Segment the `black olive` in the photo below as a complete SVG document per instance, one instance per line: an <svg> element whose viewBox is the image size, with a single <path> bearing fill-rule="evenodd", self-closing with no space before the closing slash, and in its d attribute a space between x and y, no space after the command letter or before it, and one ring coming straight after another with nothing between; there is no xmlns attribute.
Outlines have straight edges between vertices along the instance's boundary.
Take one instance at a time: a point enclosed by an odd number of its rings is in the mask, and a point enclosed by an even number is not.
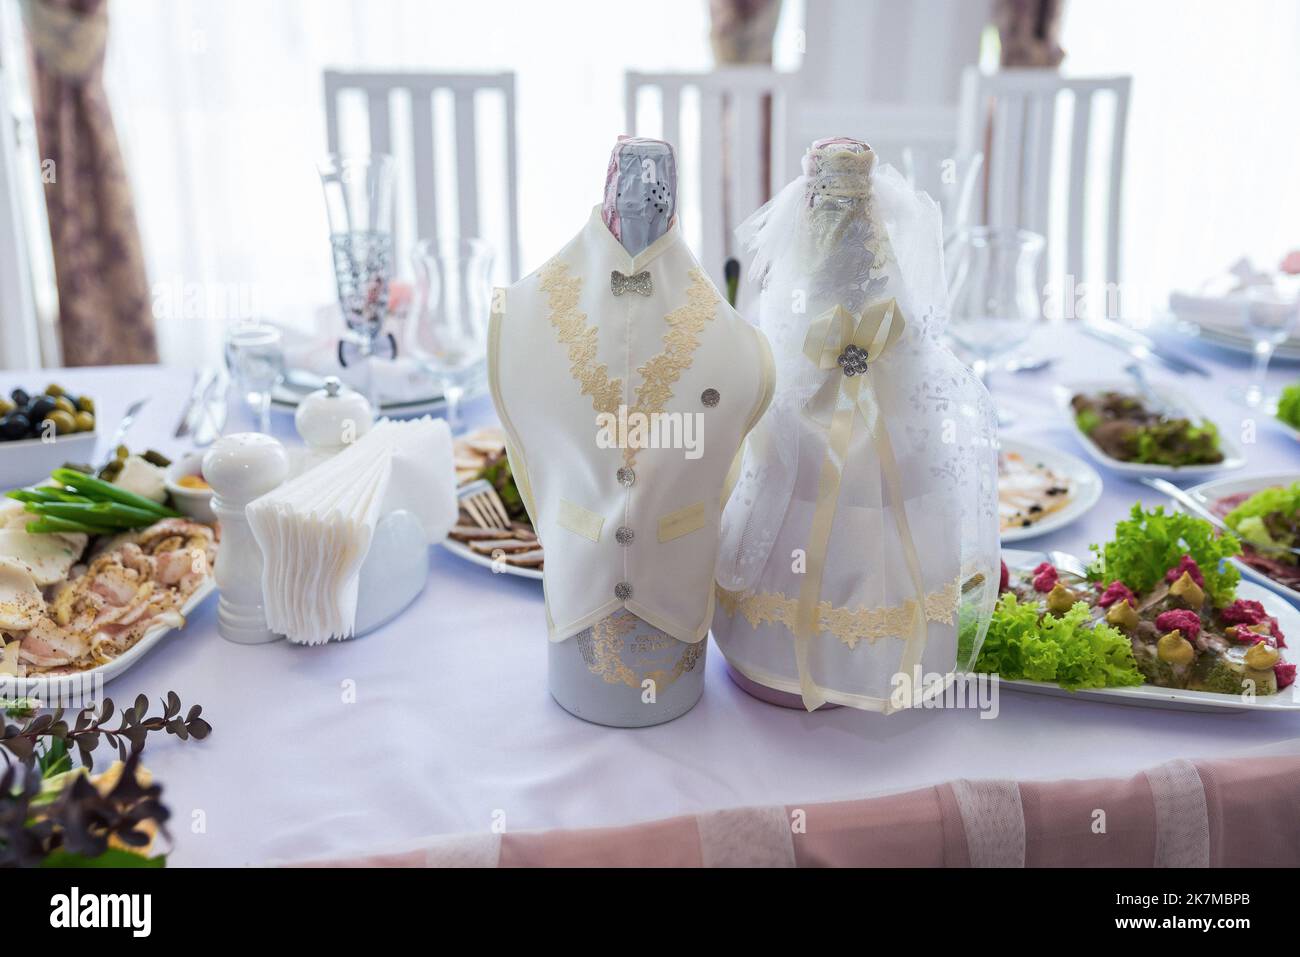
<svg viewBox="0 0 1300 957"><path fill-rule="evenodd" d="M40 395L31 399L26 408L26 416L33 422L39 422L51 413L56 407L55 399L47 395Z"/></svg>
<svg viewBox="0 0 1300 957"><path fill-rule="evenodd" d="M14 440L24 438L28 433L30 426L30 420L21 412L14 412L0 419L0 440Z"/></svg>
<svg viewBox="0 0 1300 957"><path fill-rule="evenodd" d="M11 398L17 407L21 408L26 406L30 400L29 394L24 390L20 388L15 388L11 394Z"/></svg>

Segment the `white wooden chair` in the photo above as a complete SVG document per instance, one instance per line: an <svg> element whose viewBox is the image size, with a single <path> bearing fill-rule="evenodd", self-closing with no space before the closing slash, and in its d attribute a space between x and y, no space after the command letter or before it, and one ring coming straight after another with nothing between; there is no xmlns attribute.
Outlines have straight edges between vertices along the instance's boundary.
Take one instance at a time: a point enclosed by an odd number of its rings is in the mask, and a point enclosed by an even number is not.
<svg viewBox="0 0 1300 957"><path fill-rule="evenodd" d="M44 196L38 176L30 175L40 161L30 109L30 95L23 81L26 65L20 57L21 45L13 40L23 37L15 8L0 9L0 368L32 368L41 366L41 325L54 325L39 322L39 306L34 285L33 260L49 260L49 229L33 229L33 212L39 212L40 226L46 226ZM57 336L51 336L56 350L51 355L57 358Z"/></svg>
<svg viewBox="0 0 1300 957"><path fill-rule="evenodd" d="M731 67L707 73L652 74L629 71L625 77L626 130L635 135L661 137L677 149L680 205L688 211L683 227L704 266L719 288L725 288L723 275L726 258L738 255L732 230L784 185L788 173L782 160L786 139L784 131L788 76L764 67ZM770 145L764 148L763 103L771 102ZM657 129L646 115L657 91L661 121ZM771 174L764 178L765 165Z"/></svg>
<svg viewBox="0 0 1300 957"><path fill-rule="evenodd" d="M1047 240L1047 254L1039 280L1066 278L1075 283L1100 279L1113 288L1120 282L1120 237L1125 136L1132 78L1125 76L1070 78L1049 70L1010 69L988 75L972 67L964 74L958 141L961 152L985 151L986 188L976 203L975 220L992 225L1015 226L1043 234ZM1093 170L1096 136L1104 137L1104 169Z"/></svg>
<svg viewBox="0 0 1300 957"><path fill-rule="evenodd" d="M403 267L416 239L483 238L492 243L498 260L498 276L513 282L520 274L515 78L513 73L458 74L349 72L330 70L323 73L328 147L331 152L382 152L396 155L398 192L395 198L395 244L399 265ZM479 148L480 118L484 95L501 99L503 161L498 166L503 181L486 187L481 181ZM365 126L349 123L348 98L365 100ZM455 149L439 148L434 130L449 125ZM499 225L485 222L484 207L503 200ZM439 175L439 165L454 155L454 174ZM446 228L453 220L438 213L455 206L454 232ZM446 102L446 110L439 115L437 100ZM403 196L403 185L412 188L413 195ZM447 124L437 122L450 116Z"/></svg>

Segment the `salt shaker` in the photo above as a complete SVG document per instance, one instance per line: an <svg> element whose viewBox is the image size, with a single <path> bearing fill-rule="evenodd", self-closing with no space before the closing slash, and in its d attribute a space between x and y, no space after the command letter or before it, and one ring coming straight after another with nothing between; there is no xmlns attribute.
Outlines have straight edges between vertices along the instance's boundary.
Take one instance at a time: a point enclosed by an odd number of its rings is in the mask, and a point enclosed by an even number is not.
<svg viewBox="0 0 1300 957"><path fill-rule="evenodd" d="M271 642L280 638L267 627L262 584L263 558L245 515L245 505L282 484L289 474L289 458L280 441L260 433L237 433L220 438L206 453L202 467L204 477L213 488L212 507L221 525L221 544L214 574L220 593L218 611L218 629L223 638L237 643L252 644Z"/></svg>

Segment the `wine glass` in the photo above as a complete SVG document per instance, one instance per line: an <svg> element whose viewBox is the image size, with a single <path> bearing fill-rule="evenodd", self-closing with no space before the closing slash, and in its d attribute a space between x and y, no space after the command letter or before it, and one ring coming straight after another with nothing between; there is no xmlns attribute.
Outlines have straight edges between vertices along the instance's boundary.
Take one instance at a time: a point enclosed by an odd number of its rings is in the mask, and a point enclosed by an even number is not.
<svg viewBox="0 0 1300 957"><path fill-rule="evenodd" d="M447 406L447 421L454 432L460 427L459 408L465 393L485 376L488 319L491 310L493 251L489 243L478 238L463 238L436 243L427 239L418 243L412 255L419 301L408 320L405 341L411 355L419 361L439 380Z"/></svg>
<svg viewBox="0 0 1300 957"><path fill-rule="evenodd" d="M991 361L1019 347L1032 333L1035 323L1042 318L1042 305L1037 290L1037 272L1045 241L1041 235L1012 227L973 227L963 231L954 242L955 272L950 284L948 333L956 343L973 355L972 369L987 387ZM998 409L999 426L1010 425L1014 418L1004 410Z"/></svg>
<svg viewBox="0 0 1300 957"><path fill-rule="evenodd" d="M270 434L270 406L273 390L284 378L285 365L281 330L276 327L257 320L245 320L235 323L227 332L225 346L225 359L233 381L245 403L251 408L258 421L258 431Z"/></svg>
<svg viewBox="0 0 1300 957"><path fill-rule="evenodd" d="M386 154L374 153L365 155L329 154L318 166L325 197L338 300L344 320L351 334L351 343L341 343L340 361L351 365L346 356L352 353L361 370L359 389L377 410L380 406L373 361L379 353L379 342L389 307L389 288L393 265L393 206L394 158Z"/></svg>
<svg viewBox="0 0 1300 957"><path fill-rule="evenodd" d="M1251 383L1245 388L1235 387L1229 390L1230 397L1254 409L1260 409L1271 415L1276 412L1277 396L1266 392L1266 380L1267 370L1276 347L1287 339L1295 327L1300 313L1300 301L1293 295L1274 287L1249 290L1243 308L1246 328L1252 338L1254 358Z"/></svg>

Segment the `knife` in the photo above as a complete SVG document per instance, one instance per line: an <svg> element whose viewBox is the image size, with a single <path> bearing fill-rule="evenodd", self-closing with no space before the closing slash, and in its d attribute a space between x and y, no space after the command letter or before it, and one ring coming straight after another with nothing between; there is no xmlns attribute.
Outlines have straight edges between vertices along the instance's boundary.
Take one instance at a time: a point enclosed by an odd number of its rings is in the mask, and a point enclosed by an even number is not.
<svg viewBox="0 0 1300 957"><path fill-rule="evenodd" d="M1203 366L1161 348L1148 336L1110 320L1085 320L1080 324L1084 333L1098 340L1118 348L1141 361L1156 361L1179 374L1191 373L1210 378L1210 372Z"/></svg>
<svg viewBox="0 0 1300 957"><path fill-rule="evenodd" d="M183 438L194 430L198 419L200 404L204 396L216 375L216 371L211 367L206 367L200 370L196 370L190 395L174 433L174 438Z"/></svg>
<svg viewBox="0 0 1300 957"><path fill-rule="evenodd" d="M1219 517L1209 510L1206 505L1184 490L1164 479L1145 476L1140 481L1151 488L1166 495L1186 508L1190 512L1207 521L1220 531L1239 538L1240 536ZM1252 549L1266 553L1272 553L1300 555L1300 550L1279 544L1264 544L1248 541Z"/></svg>

